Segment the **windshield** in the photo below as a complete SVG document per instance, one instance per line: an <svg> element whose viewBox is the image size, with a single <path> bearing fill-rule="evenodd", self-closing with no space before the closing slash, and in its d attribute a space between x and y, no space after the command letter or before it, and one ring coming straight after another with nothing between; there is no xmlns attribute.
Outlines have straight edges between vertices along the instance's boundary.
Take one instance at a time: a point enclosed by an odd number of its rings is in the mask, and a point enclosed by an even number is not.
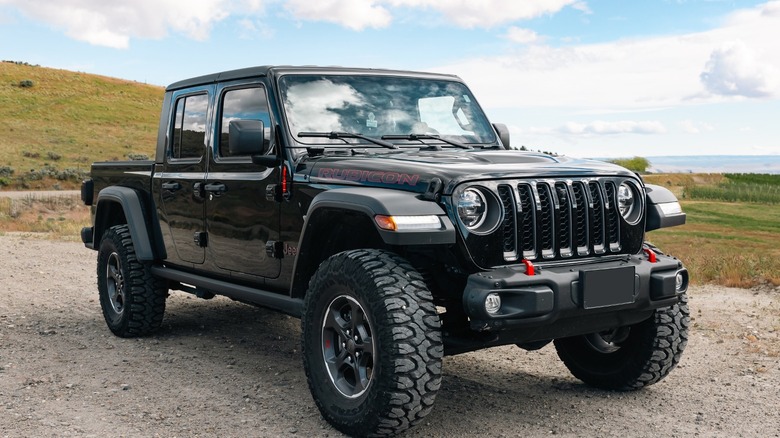
<svg viewBox="0 0 780 438"><path fill-rule="evenodd" d="M298 141L307 145L319 145L372 144L364 139L351 137L346 141L344 136L313 136L312 133L350 133L375 138L392 138L393 144L405 141L392 136L408 136L415 134L426 137L425 142L437 142L436 136L467 144L483 144L496 142L495 135L486 118L469 91L462 83L443 80L382 76L335 75L285 75L279 81L281 95L288 125L292 134ZM408 140L420 144L414 135Z"/></svg>

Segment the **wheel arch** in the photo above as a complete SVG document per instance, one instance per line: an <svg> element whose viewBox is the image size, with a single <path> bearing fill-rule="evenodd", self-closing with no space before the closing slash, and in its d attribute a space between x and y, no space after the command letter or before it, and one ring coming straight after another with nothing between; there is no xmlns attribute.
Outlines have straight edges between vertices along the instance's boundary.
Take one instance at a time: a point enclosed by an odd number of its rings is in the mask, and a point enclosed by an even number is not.
<svg viewBox="0 0 780 438"><path fill-rule="evenodd" d="M308 287L309 280L322 262L332 255L347 250L364 248L383 249L398 253L405 247L415 245L435 245L454 244L456 240L455 229L441 206L431 201L419 199L416 193L393 190L366 188L362 187L329 190L321 193L314 198L307 213L298 248L299 252L295 263L290 295L296 299L304 296ZM389 231L380 229L374 220L375 215L435 215L440 217L443 227L439 230Z"/></svg>
<svg viewBox="0 0 780 438"><path fill-rule="evenodd" d="M105 231L116 225L127 225L134 245L137 257L143 261L149 261L164 257L165 251L160 245L160 239L153 238L155 231L154 225L156 217L154 211L148 204L148 199L136 190L131 188L119 186L113 186L102 189L98 194L93 233L93 241L98 242ZM159 225L157 225L157 235L159 236Z"/></svg>

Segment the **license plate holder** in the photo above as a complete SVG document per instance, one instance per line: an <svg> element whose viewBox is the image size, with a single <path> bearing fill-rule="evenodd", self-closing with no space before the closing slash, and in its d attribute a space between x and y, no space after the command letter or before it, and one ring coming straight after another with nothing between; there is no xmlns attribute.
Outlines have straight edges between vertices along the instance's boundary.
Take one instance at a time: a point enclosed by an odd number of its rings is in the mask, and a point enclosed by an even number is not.
<svg viewBox="0 0 780 438"><path fill-rule="evenodd" d="M580 280L583 308L588 309L592 309L630 304L634 302L636 284L635 279L635 268L632 266L623 266L619 267L580 271Z"/></svg>

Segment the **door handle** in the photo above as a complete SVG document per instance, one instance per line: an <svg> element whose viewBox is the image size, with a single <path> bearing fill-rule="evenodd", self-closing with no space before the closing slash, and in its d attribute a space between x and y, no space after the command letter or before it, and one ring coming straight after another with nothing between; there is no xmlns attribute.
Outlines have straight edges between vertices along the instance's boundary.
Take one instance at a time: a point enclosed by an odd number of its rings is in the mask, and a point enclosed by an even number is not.
<svg viewBox="0 0 780 438"><path fill-rule="evenodd" d="M175 191L181 189L181 184L177 182L165 182L167 183L162 183L162 189L166 190Z"/></svg>
<svg viewBox="0 0 780 438"><path fill-rule="evenodd" d="M210 183L205 185L204 190L207 192L216 194L220 194L227 191L227 187L225 184L221 183Z"/></svg>

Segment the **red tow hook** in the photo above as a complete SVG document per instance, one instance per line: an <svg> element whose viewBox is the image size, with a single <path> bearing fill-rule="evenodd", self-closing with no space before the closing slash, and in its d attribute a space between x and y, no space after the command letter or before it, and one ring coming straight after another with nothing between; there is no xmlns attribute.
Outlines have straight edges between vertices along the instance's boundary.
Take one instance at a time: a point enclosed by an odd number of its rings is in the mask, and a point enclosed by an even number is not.
<svg viewBox="0 0 780 438"><path fill-rule="evenodd" d="M657 261L656 253L649 248L643 248L643 250L647 255L648 257L648 261L651 263L656 263Z"/></svg>
<svg viewBox="0 0 780 438"><path fill-rule="evenodd" d="M535 274L535 270L534 266L531 261L527 260L528 259L523 259L522 262L525 266L526 270L525 274L529 276L534 276Z"/></svg>

